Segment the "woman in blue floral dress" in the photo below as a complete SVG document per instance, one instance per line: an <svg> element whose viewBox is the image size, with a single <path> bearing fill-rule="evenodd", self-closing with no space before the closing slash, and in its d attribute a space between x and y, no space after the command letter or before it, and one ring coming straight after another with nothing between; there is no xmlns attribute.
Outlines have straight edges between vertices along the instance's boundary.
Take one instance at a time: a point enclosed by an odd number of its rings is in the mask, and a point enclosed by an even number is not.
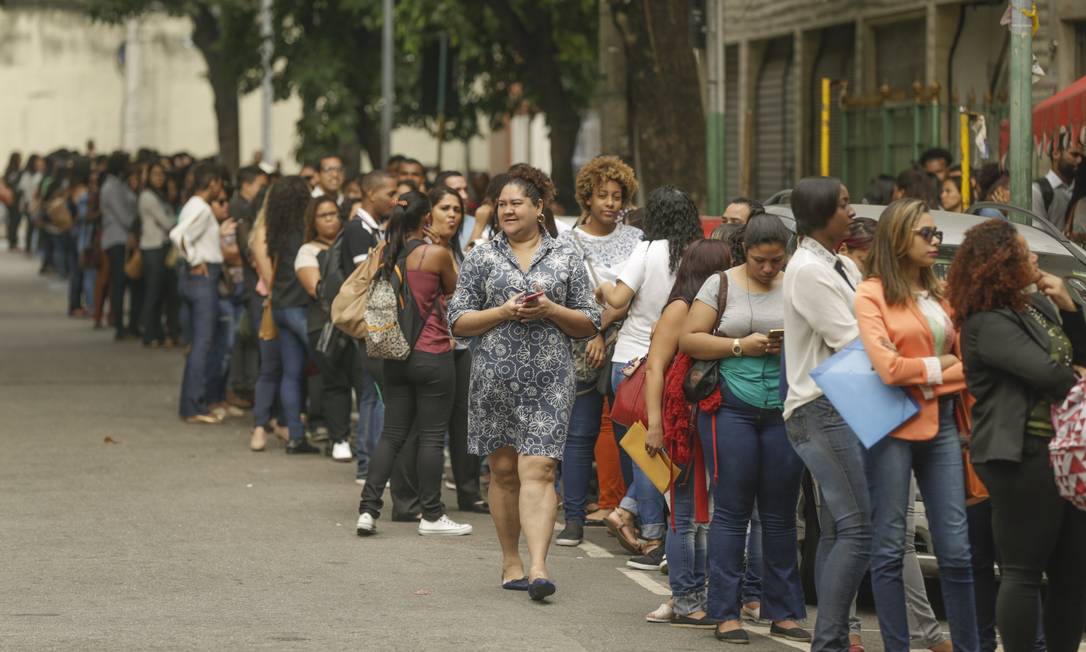
<svg viewBox="0 0 1086 652"><path fill-rule="evenodd" d="M449 307L449 320L456 337L472 337L473 366L469 395L469 450L477 455L489 455L491 474L489 502L502 549L502 588L528 591L532 600L542 600L556 590L545 565L557 508L554 484L557 462L561 458L575 394L569 339L595 336L601 318L582 259L575 251L551 238L542 227L542 209L553 198L554 186L545 173L527 166L514 166L495 206L500 232L495 238L474 248L462 265L457 288ZM532 561L527 574L519 554L519 536L523 529Z"/></svg>

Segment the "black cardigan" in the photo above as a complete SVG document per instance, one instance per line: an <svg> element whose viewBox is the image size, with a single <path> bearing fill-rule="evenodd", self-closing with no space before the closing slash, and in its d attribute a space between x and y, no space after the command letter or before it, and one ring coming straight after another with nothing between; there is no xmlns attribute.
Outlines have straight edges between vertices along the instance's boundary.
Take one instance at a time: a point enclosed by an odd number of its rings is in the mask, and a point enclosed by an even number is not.
<svg viewBox="0 0 1086 652"><path fill-rule="evenodd" d="M1047 332L1028 314L1006 308L970 315L961 329L962 354L968 390L977 399L972 411L973 425L970 449L972 461L978 463L996 460L1021 461L1026 425L1031 412L1038 401L1045 398L1055 403L1062 402L1077 379L1073 369L1053 362L1050 353L1051 342ZM1030 296L1030 303L1054 323L1062 319L1063 329L1073 345L1073 361L1081 366L1086 360L1086 326L1082 306L1074 313L1059 311L1047 297L1039 293Z"/></svg>

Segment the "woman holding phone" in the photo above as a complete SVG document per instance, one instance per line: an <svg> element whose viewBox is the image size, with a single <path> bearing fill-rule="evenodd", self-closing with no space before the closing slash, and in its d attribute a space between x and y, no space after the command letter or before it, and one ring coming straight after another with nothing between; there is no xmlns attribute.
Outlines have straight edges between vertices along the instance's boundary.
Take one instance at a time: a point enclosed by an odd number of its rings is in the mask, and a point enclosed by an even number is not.
<svg viewBox="0 0 1086 652"><path fill-rule="evenodd" d="M724 642L747 643L750 637L742 627L740 610L747 531L755 504L762 522L763 586L759 615L771 622L771 636L808 643L812 636L796 622L806 617L803 592L797 565L795 516L803 465L786 438L780 391L780 356L783 333L783 273L791 234L776 215L757 215L747 223L743 238L745 261L723 274L708 277L690 308L679 344L681 350L697 360L719 360L721 404L715 415L699 413L698 426L709 474L714 486L714 509L709 532L709 578L708 617L719 622L715 637Z"/></svg>
<svg viewBox="0 0 1086 652"><path fill-rule="evenodd" d="M557 590L545 565L556 515L555 472L562 453L575 396L569 340L595 336L601 319L582 260L571 248L560 245L544 231L543 209L554 197L554 185L543 172L528 166L513 167L494 207L500 232L491 240L475 247L462 265L449 316L454 336L474 338L469 408L469 448L472 453L489 456L491 475L489 502L502 551L501 588L527 591L533 600L543 600ZM531 560L527 573L519 553L520 530L524 531Z"/></svg>

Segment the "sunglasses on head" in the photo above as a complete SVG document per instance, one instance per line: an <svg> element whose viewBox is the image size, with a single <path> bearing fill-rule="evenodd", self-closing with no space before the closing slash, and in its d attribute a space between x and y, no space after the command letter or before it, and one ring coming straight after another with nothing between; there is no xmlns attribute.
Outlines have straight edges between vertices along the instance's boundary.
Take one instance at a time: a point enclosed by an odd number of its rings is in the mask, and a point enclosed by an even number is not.
<svg viewBox="0 0 1086 652"><path fill-rule="evenodd" d="M915 230L915 232L923 239L930 244L937 238L942 244L944 235L942 231L937 229L934 227L923 227Z"/></svg>

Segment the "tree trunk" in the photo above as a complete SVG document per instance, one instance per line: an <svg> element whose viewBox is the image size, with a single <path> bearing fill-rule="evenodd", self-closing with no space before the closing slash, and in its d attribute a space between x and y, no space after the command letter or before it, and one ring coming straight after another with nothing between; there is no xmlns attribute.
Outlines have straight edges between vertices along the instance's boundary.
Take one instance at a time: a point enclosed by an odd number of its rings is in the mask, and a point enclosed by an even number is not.
<svg viewBox="0 0 1086 652"><path fill-rule="evenodd" d="M575 214L580 211L577 206L574 191L574 183L573 158L580 126L580 116L568 103L545 108L549 132L551 163L551 177L556 189L556 201L560 204L564 214Z"/></svg>
<svg viewBox="0 0 1086 652"><path fill-rule="evenodd" d="M616 27L622 32L629 76L627 89L630 100L630 123L635 134L640 168L638 172L644 188L650 190L664 184L676 185L690 194L699 207L704 207L706 186L705 123L693 44L689 28L689 0L610 0Z"/></svg>
<svg viewBox="0 0 1086 652"><path fill-rule="evenodd" d="M238 89L240 84L240 78L234 74L231 67L225 63L222 55L220 42L221 34L217 19L206 4L199 3L192 18L194 26L193 35L193 42L202 54L208 68L208 76L213 94L213 102L217 125L217 132L220 160L232 175L238 169L240 161L240 142Z"/></svg>

